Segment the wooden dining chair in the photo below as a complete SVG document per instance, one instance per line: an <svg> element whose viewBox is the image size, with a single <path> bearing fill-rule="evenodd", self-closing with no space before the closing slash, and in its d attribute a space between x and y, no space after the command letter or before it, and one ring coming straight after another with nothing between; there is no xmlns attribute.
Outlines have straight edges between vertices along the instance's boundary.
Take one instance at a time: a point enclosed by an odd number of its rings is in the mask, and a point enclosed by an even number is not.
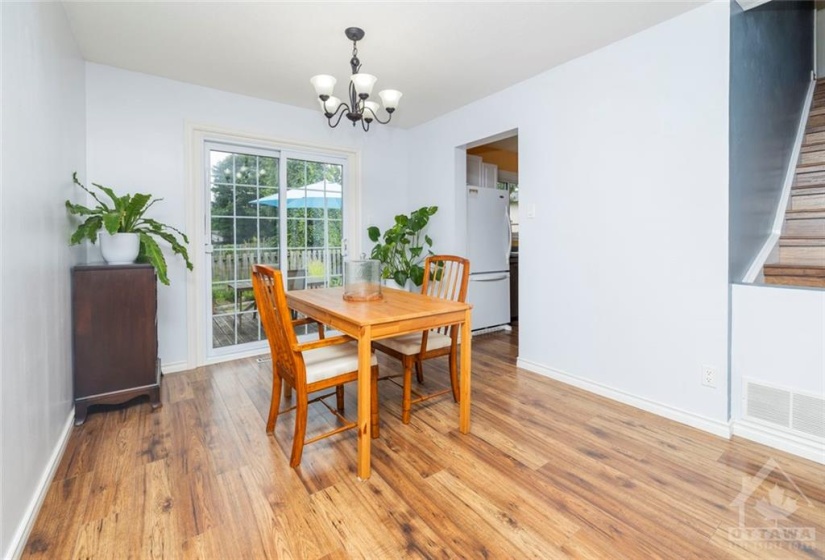
<svg viewBox="0 0 825 560"><path fill-rule="evenodd" d="M436 397L451 391L455 402L459 402L459 391L457 365L458 325L453 325L427 331L403 335L374 342L372 347L402 361L403 377L402 423L407 424L410 420L411 405ZM424 274L422 286L422 294L454 301L464 302L466 298L470 268L470 261L461 257L449 255L434 255L426 258L424 266ZM451 388L424 395L412 389L412 369L415 364L417 381L423 384L423 361L443 356L449 356L449 365ZM381 378L394 380L398 375ZM411 397L415 392L415 400Z"/></svg>
<svg viewBox="0 0 825 560"><path fill-rule="evenodd" d="M252 274L253 287L265 334L269 343L272 359L272 397L266 429L267 433L273 433L279 415L296 409L295 429L290 464L294 468L300 464L304 445L308 444L358 426L344 417L344 384L358 380L358 346L351 337L345 335L325 338L323 327L319 322L319 339L311 342L299 343L293 327L317 322L311 319L293 320L288 309L281 272L271 267L263 265L253 265ZM344 424L336 428L307 440L306 435L308 405L319 401ZM378 368L376 357L371 355L372 430L373 438L378 436L377 382ZM280 411L280 405L282 386L287 399L294 389L296 405ZM336 391L310 399L308 394L332 388ZM336 409L332 407L323 400L336 395Z"/></svg>

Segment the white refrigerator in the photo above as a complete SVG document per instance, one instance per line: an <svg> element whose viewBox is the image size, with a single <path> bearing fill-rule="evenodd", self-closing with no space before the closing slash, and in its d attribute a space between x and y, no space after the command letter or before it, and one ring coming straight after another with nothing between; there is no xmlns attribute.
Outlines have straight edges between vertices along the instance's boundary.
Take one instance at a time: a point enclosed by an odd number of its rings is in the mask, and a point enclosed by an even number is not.
<svg viewBox="0 0 825 560"><path fill-rule="evenodd" d="M468 186L467 203L468 237L468 257L470 261L470 273L467 300L473 305L472 316L472 330L484 329L509 324L510 320L509 276L509 259L511 248L511 228L509 216L509 192L502 190Z"/></svg>

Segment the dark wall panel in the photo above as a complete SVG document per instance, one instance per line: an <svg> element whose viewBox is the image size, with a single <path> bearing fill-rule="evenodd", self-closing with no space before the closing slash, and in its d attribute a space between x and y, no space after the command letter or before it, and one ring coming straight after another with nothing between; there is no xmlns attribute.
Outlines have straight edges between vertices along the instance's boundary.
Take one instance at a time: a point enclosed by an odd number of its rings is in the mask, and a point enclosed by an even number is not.
<svg viewBox="0 0 825 560"><path fill-rule="evenodd" d="M729 226L730 260L729 272L731 281L741 281L750 264L770 234L805 97L814 65L814 2L781 0L774 0L757 8L744 12L735 1L731 1L730 162L730 217Z"/></svg>

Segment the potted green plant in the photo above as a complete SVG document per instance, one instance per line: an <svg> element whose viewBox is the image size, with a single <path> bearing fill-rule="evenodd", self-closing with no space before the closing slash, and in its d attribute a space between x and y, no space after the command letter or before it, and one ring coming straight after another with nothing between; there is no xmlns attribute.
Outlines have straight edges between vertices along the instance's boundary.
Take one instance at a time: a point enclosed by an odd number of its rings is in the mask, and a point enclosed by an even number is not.
<svg viewBox="0 0 825 560"><path fill-rule="evenodd" d="M139 193L119 196L110 188L92 182L92 186L104 193L112 200L111 204L105 202L79 181L75 172L72 177L74 183L91 196L98 203L92 208L66 200L65 205L71 215L85 218L70 237L70 244L75 245L87 239L94 243L100 238L104 259L111 264L124 264L138 261L151 263L156 270L158 277L163 284L169 285L166 260L156 239L167 242L175 253L183 258L189 271L193 269L186 247L189 241L186 235L180 230L144 216L147 210L162 198L153 199L152 195Z"/></svg>
<svg viewBox="0 0 825 560"><path fill-rule="evenodd" d="M429 249L433 243L431 238L423 233L430 219L438 210L437 206L426 206L414 211L409 215L396 215L394 224L382 234L378 227L372 226L368 228L369 239L376 244L372 249L371 258L379 260L382 265L382 279L393 279L399 286L404 287L409 279L415 286L422 286L424 271L422 264L426 256L433 253Z"/></svg>

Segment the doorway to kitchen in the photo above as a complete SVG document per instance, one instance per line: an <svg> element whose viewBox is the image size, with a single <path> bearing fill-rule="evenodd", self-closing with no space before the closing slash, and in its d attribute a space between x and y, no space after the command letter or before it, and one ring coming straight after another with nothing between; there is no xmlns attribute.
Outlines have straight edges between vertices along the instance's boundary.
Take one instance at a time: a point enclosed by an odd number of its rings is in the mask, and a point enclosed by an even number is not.
<svg viewBox="0 0 825 560"><path fill-rule="evenodd" d="M474 305L473 328L475 334L509 329L518 322L519 219L518 206L519 181L518 176L518 132L514 130L468 144L466 148L467 171L466 175L467 225L467 252L471 262L471 273L467 300Z"/></svg>

